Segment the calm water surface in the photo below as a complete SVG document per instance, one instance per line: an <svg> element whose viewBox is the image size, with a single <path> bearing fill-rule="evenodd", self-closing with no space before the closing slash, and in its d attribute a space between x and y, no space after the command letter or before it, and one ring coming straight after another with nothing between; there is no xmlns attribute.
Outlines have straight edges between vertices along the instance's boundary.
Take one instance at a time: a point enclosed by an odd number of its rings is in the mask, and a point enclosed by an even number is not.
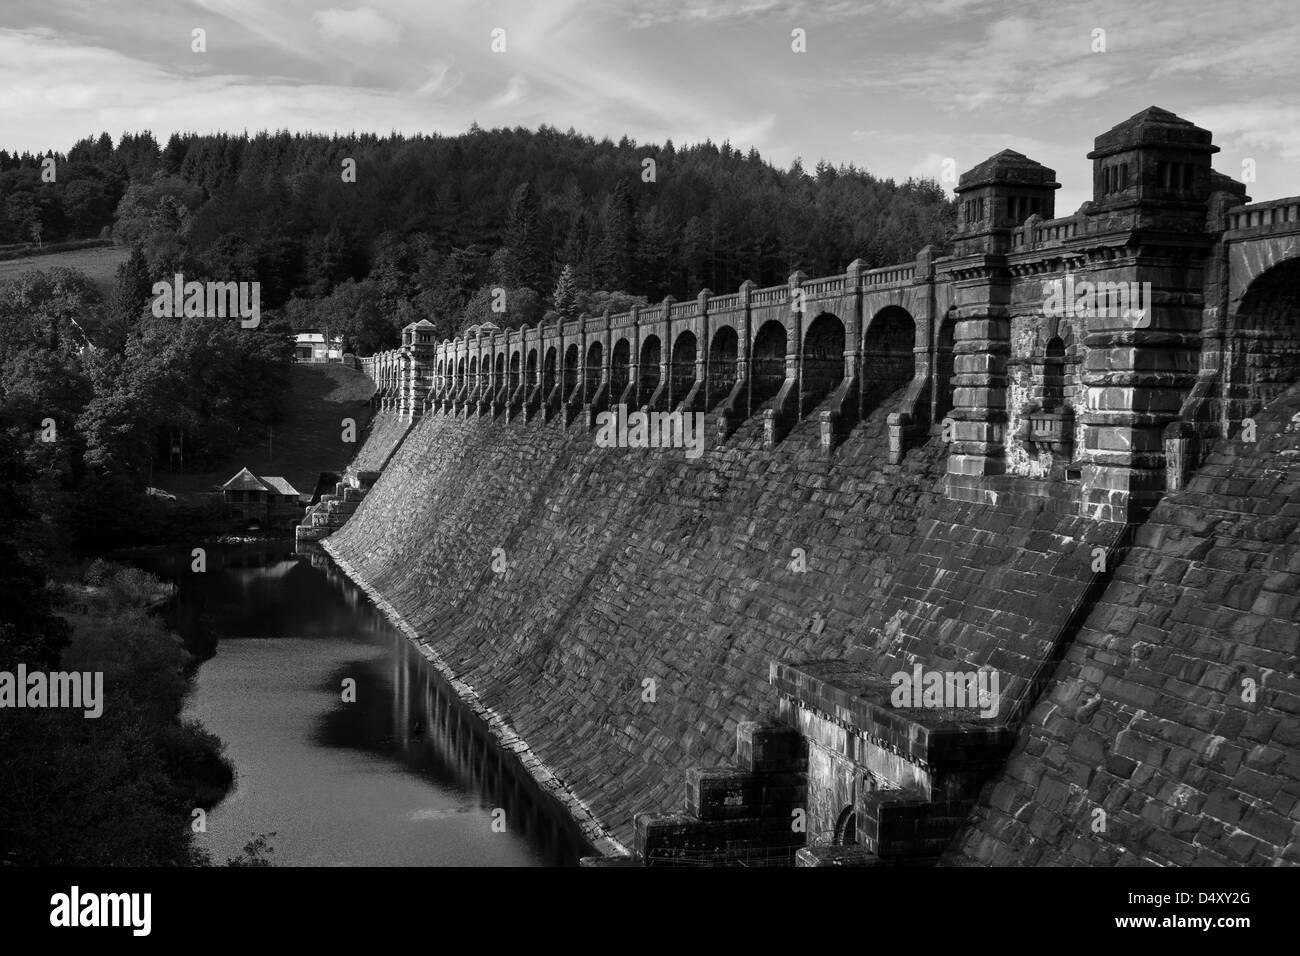
<svg viewBox="0 0 1300 956"><path fill-rule="evenodd" d="M322 554L296 555L289 543L208 546L206 574L191 574L189 549L132 553L132 561L179 585L167 617L193 651L210 656L199 669L186 712L223 740L238 775L234 791L207 815L207 832L197 837L219 862L238 853L253 834L273 832L274 865L398 865L523 866L573 864L584 851L574 823L538 793L533 782L505 757L417 651ZM355 680L355 703L343 702L344 680Z"/></svg>

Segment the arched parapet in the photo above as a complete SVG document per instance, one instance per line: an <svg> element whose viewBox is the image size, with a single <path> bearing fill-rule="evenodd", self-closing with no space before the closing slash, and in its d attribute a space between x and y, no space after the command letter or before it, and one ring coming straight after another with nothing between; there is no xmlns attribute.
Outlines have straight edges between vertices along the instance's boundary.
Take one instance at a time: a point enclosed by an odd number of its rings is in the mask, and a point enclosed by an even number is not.
<svg viewBox="0 0 1300 956"><path fill-rule="evenodd" d="M657 309L648 309L640 311L640 333L642 337L638 375L639 383L638 397L640 410L645 412L666 410L668 402L671 322L674 300L668 295Z"/></svg>
<svg viewBox="0 0 1300 956"><path fill-rule="evenodd" d="M640 347L640 307L634 305L629 312L614 314L609 317L610 353L610 401L613 406L621 404L631 409L638 407L637 394ZM622 353L619 342L624 343L626 351L626 365L623 369L618 364Z"/></svg>
<svg viewBox="0 0 1300 956"><path fill-rule="evenodd" d="M494 339L499 327L489 322L470 327L466 332L467 349L471 357L471 377L468 394L462 412L466 418L485 415L490 409L493 388L494 362Z"/></svg>
<svg viewBox="0 0 1300 956"><path fill-rule="evenodd" d="M849 339L845 321L832 311L822 311L813 317L804 330L800 366L799 416L807 416L825 402L827 406L817 413L822 448L829 450L834 447L857 421L857 390L846 376L846 352Z"/></svg>
<svg viewBox="0 0 1300 956"><path fill-rule="evenodd" d="M610 405L622 404L631 407L635 405L634 397L629 397L635 388L633 377L635 366L632 357L634 353L632 337L622 331L611 330L611 345L609 361L608 386L608 394L610 398Z"/></svg>
<svg viewBox="0 0 1300 956"><path fill-rule="evenodd" d="M633 406L645 411L660 388L663 346L659 335L649 331L640 337L640 346L634 371L634 380L631 386L634 396Z"/></svg>
<svg viewBox="0 0 1300 956"><path fill-rule="evenodd" d="M542 401L539 411L543 422L548 422L559 412L562 401L562 354L563 340L558 338L547 343L545 347L541 381Z"/></svg>
<svg viewBox="0 0 1300 956"><path fill-rule="evenodd" d="M493 417L500 415L504 410L509 398L507 352L504 341L494 345L494 372L492 386L492 396L490 404L490 412Z"/></svg>
<svg viewBox="0 0 1300 956"><path fill-rule="evenodd" d="M588 429L594 426L597 415L606 410L610 404L611 388L610 375L611 363L609 343L611 338L610 325L610 316L608 311L601 316L590 319L587 324L586 353L583 372L583 400L582 415Z"/></svg>
<svg viewBox="0 0 1300 956"><path fill-rule="evenodd" d="M446 410L449 414L458 415L467 403L470 392L469 375L469 350L464 339L458 337L454 342L455 370L454 392Z"/></svg>
<svg viewBox="0 0 1300 956"><path fill-rule="evenodd" d="M562 427L566 428L578 418L583 404L584 359L583 348L584 339L582 322L580 319L571 326L566 326L566 333L562 355L562 363L559 412Z"/></svg>
<svg viewBox="0 0 1300 956"><path fill-rule="evenodd" d="M769 448L781 441L793 427L799 416L799 402L800 350L803 322L801 286L805 278L803 272L795 272L790 276L786 291L787 323L784 362L784 379L775 397L763 413L765 443Z"/></svg>
<svg viewBox="0 0 1300 956"><path fill-rule="evenodd" d="M525 421L529 421L540 407L542 399L541 378L544 355L541 350L542 346L540 334L526 340L523 351L523 362L522 399L518 411L523 414Z"/></svg>
<svg viewBox="0 0 1300 956"><path fill-rule="evenodd" d="M467 390L466 399L459 410L461 417L469 418L476 413L478 404L478 396L481 385L479 363L479 354L475 343L471 339L467 369Z"/></svg>
<svg viewBox="0 0 1300 956"><path fill-rule="evenodd" d="M751 280L745 280L734 296L723 297L716 305L720 322L725 322L737 333L736 380L722 401L718 421L719 440L725 441L751 413L751 377L752 371L751 356L754 332L752 328L751 297L757 286Z"/></svg>
<svg viewBox="0 0 1300 956"><path fill-rule="evenodd" d="M702 392L697 374L697 358L701 352L697 336L688 328L683 328L676 334L670 355L669 367L667 404L669 408L678 411L692 411Z"/></svg>
<svg viewBox="0 0 1300 956"><path fill-rule="evenodd" d="M678 412L695 412L704 408L707 391L707 355L710 291L704 288L693 301L672 304L671 311L670 332L673 348L669 356L669 384L668 407Z"/></svg>
<svg viewBox="0 0 1300 956"><path fill-rule="evenodd" d="M1204 344L1198 376L1180 409L1178 418L1166 425L1162 434L1167 491L1179 491L1200 464L1214 439L1247 432L1255 415L1295 381L1300 370L1300 198L1237 207L1227 213L1229 230L1224 237L1221 300L1222 319L1217 329L1213 310L1207 307L1202 334Z"/></svg>
<svg viewBox="0 0 1300 956"><path fill-rule="evenodd" d="M711 336L706 355L704 410L710 410L728 397L739 381L739 365L740 343L739 334L732 321L710 323Z"/></svg>
<svg viewBox="0 0 1300 956"><path fill-rule="evenodd" d="M890 461L897 463L905 452L907 440L921 430L928 418L928 342L923 338L925 331L908 310L900 305L887 305L874 314L865 324L862 349L861 398L862 402L861 417L865 418L901 389L905 389L887 418L890 444Z"/></svg>

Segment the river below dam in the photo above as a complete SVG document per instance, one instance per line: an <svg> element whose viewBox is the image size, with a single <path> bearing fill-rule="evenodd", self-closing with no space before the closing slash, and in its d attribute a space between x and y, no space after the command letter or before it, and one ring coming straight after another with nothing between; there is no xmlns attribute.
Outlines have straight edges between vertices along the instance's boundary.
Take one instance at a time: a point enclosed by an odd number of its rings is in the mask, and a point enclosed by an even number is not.
<svg viewBox="0 0 1300 956"><path fill-rule="evenodd" d="M418 651L320 551L296 555L292 541L207 546L205 573L192 573L190 549L132 551L128 560L178 585L165 617L191 650L203 657L185 713L222 739L237 773L234 789L206 816L206 831L196 837L218 863L237 855L254 834L271 833L272 865L538 866L575 864L585 851L575 823L539 793L533 781L502 751ZM355 683L355 701L345 701L349 680Z"/></svg>

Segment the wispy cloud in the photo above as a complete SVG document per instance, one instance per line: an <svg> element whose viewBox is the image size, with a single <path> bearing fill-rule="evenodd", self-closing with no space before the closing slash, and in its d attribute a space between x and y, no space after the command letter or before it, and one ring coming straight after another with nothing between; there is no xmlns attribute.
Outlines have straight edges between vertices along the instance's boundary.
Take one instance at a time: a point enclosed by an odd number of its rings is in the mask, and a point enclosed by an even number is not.
<svg viewBox="0 0 1300 956"><path fill-rule="evenodd" d="M1257 159L1260 195L1299 193L1300 127L1288 92L1300 87L1300 19L1291 0L1258 0L1226 17L1221 6L1174 0L1094 0L1088 4L1007 4L998 0L743 0L728 4L680 0L441 0L433 10L426 0L336 0L322 9L307 0L193 0L143 11L135 0L6 0L0 16L0 136L6 149L66 148L83 136L148 126L162 138L176 130L249 128L418 130L546 124L640 142L726 140L784 165L794 158L856 164L883 176L931 175L935 159L955 158L961 170L1008 145L1054 167L1064 185L1057 208L1073 209L1091 188L1086 155L1093 136L1147 105L1159 104L1214 130L1225 151ZM190 52L190 30L207 30L207 53ZM791 49L792 28L807 30L807 53ZM507 52L492 52L491 32L507 30Z"/></svg>
<svg viewBox="0 0 1300 956"><path fill-rule="evenodd" d="M397 43L401 31L397 24L370 8L359 8L354 10L332 9L314 12L313 19L324 38L331 40L347 40L370 46L388 46Z"/></svg>

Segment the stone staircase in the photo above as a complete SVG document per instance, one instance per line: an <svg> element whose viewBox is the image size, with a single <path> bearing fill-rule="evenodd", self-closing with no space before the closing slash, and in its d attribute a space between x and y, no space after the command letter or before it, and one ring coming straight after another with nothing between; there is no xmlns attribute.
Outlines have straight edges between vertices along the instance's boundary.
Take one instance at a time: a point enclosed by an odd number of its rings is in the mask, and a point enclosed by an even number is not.
<svg viewBox="0 0 1300 956"><path fill-rule="evenodd" d="M804 830L807 762L805 741L793 727L741 722L738 726L733 766L721 768L690 768L687 773L683 812L638 814L635 820L634 859L645 866L734 865L789 866L805 840Z"/></svg>
<svg viewBox="0 0 1300 956"><path fill-rule="evenodd" d="M341 527L357 509L367 493L379 478L379 471L354 471L349 467L335 487L334 493L322 495L318 502L307 507L304 517L295 530L295 541L318 541L328 536Z"/></svg>

